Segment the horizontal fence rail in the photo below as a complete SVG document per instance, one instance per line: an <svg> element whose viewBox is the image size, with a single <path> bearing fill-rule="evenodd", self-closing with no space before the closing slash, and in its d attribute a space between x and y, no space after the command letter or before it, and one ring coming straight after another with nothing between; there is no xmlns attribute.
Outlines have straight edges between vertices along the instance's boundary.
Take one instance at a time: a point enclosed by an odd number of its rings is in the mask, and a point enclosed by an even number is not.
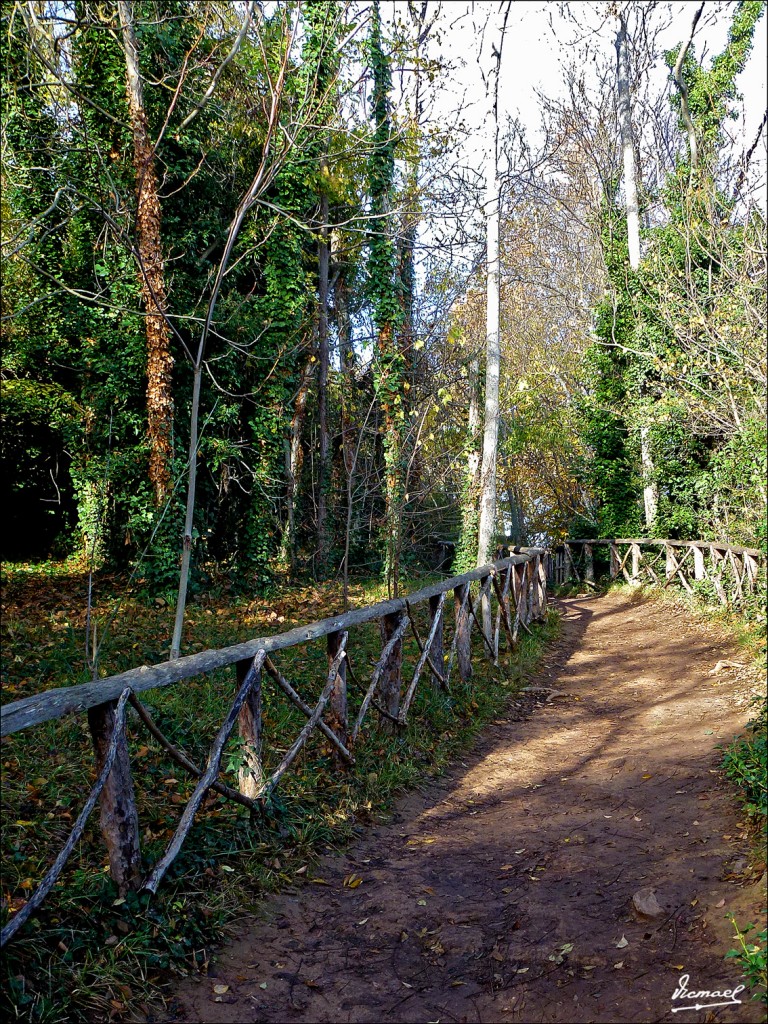
<svg viewBox="0 0 768 1024"><path fill-rule="evenodd" d="M86 684L50 690L8 704L0 710L2 736L75 713L86 713L95 756L97 779L62 850L28 901L15 913L0 934L0 946L9 941L36 910L56 883L98 800L100 807L100 829L109 854L110 874L121 896L134 889L155 893L185 841L209 790L259 813L313 732L323 734L340 766L354 765L354 749L367 715L375 709L380 730L390 733L406 725L420 679L428 677L434 687L448 692L454 663L462 681L472 676L471 632L477 625L487 657L497 665L502 631L511 650L516 645L520 631L547 617L547 552L540 548L515 548L512 555L409 595L334 616L275 635L150 666L143 666ZM164 852L145 876L142 872L139 827L127 735L128 708L172 759L198 781ZM211 745L205 766L199 765L161 731L137 694L192 679L234 664L237 690L224 720ZM262 686L267 678L306 718L306 722L272 774L266 777L263 758ZM322 691L313 706L305 701L270 657L281 650L326 638L327 674ZM350 629L378 619L383 649L367 685L356 679L350 659ZM219 780L225 746L237 725L242 753L237 790ZM403 684L403 640L410 631L419 653L412 677ZM363 696L353 725L350 729L347 688L348 675ZM444 610L453 593L453 636L447 655L444 651ZM415 606L428 604L429 628L423 640L413 613Z"/></svg>
<svg viewBox="0 0 768 1024"><path fill-rule="evenodd" d="M759 550L718 542L639 538L616 538L612 539L570 539L557 547L547 558L547 579L555 585L562 585L571 580L595 587L595 548L606 545L609 550L609 575L612 580L621 577L631 584L649 583L665 589L675 582L690 594L708 588L723 606L740 607L748 595L755 593L760 572L766 561Z"/></svg>

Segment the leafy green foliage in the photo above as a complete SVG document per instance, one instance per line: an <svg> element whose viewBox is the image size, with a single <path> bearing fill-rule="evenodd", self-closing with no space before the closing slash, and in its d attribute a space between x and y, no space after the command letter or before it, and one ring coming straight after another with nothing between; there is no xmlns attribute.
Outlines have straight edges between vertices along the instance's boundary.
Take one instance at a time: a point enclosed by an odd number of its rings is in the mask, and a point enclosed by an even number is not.
<svg viewBox="0 0 768 1024"><path fill-rule="evenodd" d="M747 934L755 929L754 924L747 925L742 929L738 926L734 917L730 914L730 918L738 944L737 948L731 950L726 954L726 958L734 959L743 970L742 976L746 979L748 987L753 990L752 999L768 1003L768 930L764 929L751 938Z"/></svg>
<svg viewBox="0 0 768 1024"><path fill-rule="evenodd" d="M734 81L750 52L755 26L765 7L763 3L739 3L735 10L726 47L705 71L688 52L683 68L696 132L703 144L695 174L685 162L670 176L662 193L667 222L645 232L643 260L635 273L628 266L625 219L613 195L605 197L603 247L612 292L595 312L595 343L586 354L585 369L591 392L584 406L584 439L590 453L581 474L597 499L600 534L631 536L637 529L675 538L723 538L748 545L765 544L765 381L764 377L765 271L753 261L753 248L764 251L766 224L760 215L740 213L717 164L722 128L736 94ZM645 525L642 514L642 487L653 487L658 497L655 523ZM648 445L645 476L641 470L641 437ZM678 55L673 51L666 55L670 68Z"/></svg>
<svg viewBox="0 0 768 1024"><path fill-rule="evenodd" d="M747 814L752 818L757 828L765 835L768 818L768 713L765 696L757 699L757 714L747 727L745 737L736 741L726 749L723 760L723 766L726 774L737 786Z"/></svg>

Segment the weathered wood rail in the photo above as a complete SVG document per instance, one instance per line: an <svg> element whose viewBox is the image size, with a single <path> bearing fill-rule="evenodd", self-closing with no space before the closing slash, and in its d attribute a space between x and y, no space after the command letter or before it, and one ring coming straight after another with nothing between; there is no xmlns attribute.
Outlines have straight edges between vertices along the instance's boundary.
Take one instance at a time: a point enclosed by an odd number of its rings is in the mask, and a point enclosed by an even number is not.
<svg viewBox="0 0 768 1024"><path fill-rule="evenodd" d="M432 686L448 690L454 662L463 681L472 676L471 631L477 625L486 654L497 663L502 631L511 650L517 642L519 632L547 615L545 549L517 547L512 555L409 595L344 613L281 633L151 666L144 666L90 683L49 690L0 708L0 733L4 736L66 715L86 712L94 750L97 779L65 844L34 893L1 931L0 946L9 941L42 903L54 885L77 842L96 803L100 802L100 829L109 854L110 872L120 894L139 889L154 893L179 852L210 789L254 811L263 811L267 800L313 732L320 731L342 765L354 765L354 747L370 709L378 711L378 728L390 732L406 725L419 681L427 674ZM129 706L135 710L135 724L143 725L171 758L198 781L164 852L147 874L143 874L139 827L127 732ZM182 682L228 666L235 666L236 696L211 746L205 768L199 766L161 732L137 694ZM270 776L265 776L263 757L262 685L266 676L305 715L307 722ZM320 697L311 707L271 660L276 652L325 637L328 672ZM349 661L350 629L378 619L383 649L375 667L350 730L346 674L354 675ZM237 790L219 780L223 750L237 724L242 754ZM408 685L403 682L403 639L410 629L420 653ZM445 605L453 593L453 635L448 654L444 654ZM414 606L428 604L430 628L423 640L413 614ZM479 614L481 604L491 610L490 618ZM473 584L479 587L473 602ZM481 621L491 623L487 633Z"/></svg>
<svg viewBox="0 0 768 1024"><path fill-rule="evenodd" d="M593 587L595 582L595 548L602 545L609 548L609 574L611 579L622 577L631 584L649 583L662 588L675 584L692 594L699 584L708 583L720 603L727 606L740 607L748 595L755 593L761 568L766 560L759 550L719 542L637 538L615 538L611 539L570 539L557 547L547 557L547 577L554 585L563 585L572 579Z"/></svg>

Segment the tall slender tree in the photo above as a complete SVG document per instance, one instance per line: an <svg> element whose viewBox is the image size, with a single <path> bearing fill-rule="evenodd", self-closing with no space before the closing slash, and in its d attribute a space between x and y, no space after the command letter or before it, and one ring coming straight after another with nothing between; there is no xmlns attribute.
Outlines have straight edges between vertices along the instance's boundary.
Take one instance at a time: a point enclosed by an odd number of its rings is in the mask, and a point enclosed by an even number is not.
<svg viewBox="0 0 768 1024"><path fill-rule="evenodd" d="M500 315L499 212L499 77L505 30L511 5L508 1L499 5L499 10L488 26L492 32L490 65L486 75L486 128L485 133L486 155L485 193L486 251L486 336L485 397L482 458L480 472L480 509L479 514L477 563L479 567L490 560L496 529L496 478L499 424L499 389L501 354ZM482 605L484 629L490 636L491 628L490 597L484 594Z"/></svg>
<svg viewBox="0 0 768 1024"><path fill-rule="evenodd" d="M379 0L374 0L369 41L369 56L373 80L372 112L374 125L373 149L369 161L370 215L369 246L369 293L376 330L375 383L383 421L384 485L384 523L383 527L384 569L389 591L393 596L398 593L403 497L405 412L403 399L404 359L398 343L398 331L402 321L401 286L398 278L396 245L392 235L392 202L394 194L395 140L392 128L388 97L391 87L390 59L384 51Z"/></svg>
<svg viewBox="0 0 768 1024"><path fill-rule="evenodd" d="M618 10L619 28L616 39L618 112L624 172L623 177L626 209L627 233L630 267L633 272L638 272L641 260L639 203L638 198L638 173L633 135L630 90L630 65L626 10L623 6ZM647 421L640 424L640 452L643 483L643 500L646 530L650 531L657 516L658 500L658 486L655 480L655 470L650 441L650 430Z"/></svg>
<svg viewBox="0 0 768 1024"><path fill-rule="evenodd" d="M162 505L168 495L171 481L173 418L173 398L171 334L166 317L167 305L161 231L161 216L154 148L149 136L139 51L135 29L133 0L118 0L117 5L122 34L125 59L128 102L132 128L136 179L136 231L141 289L145 310L145 325L147 344L147 421L150 450L149 473L157 505Z"/></svg>

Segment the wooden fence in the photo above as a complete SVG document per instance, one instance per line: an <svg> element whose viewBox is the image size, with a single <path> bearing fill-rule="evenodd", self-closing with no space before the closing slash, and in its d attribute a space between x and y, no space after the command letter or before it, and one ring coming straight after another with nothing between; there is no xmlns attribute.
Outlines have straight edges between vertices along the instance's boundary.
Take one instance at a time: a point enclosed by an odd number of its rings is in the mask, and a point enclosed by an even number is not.
<svg viewBox="0 0 768 1024"><path fill-rule="evenodd" d="M547 556L547 577L555 585L562 585L571 580L595 587L595 547L608 546L610 579L622 577L632 584L648 583L665 589L674 583L692 594L700 584L707 584L722 605L737 607L743 604L747 596L755 592L763 558L761 551L718 542L680 541L667 539L618 538L614 539L578 539L566 541Z"/></svg>
<svg viewBox="0 0 768 1024"><path fill-rule="evenodd" d="M70 714L86 712L95 755L97 779L62 850L34 893L1 932L0 945L8 943L48 895L82 834L96 803L100 802L100 828L108 851L111 875L121 896L132 889L154 893L183 845L197 813L210 789L254 811L260 811L311 734L318 729L332 746L340 764L354 765L354 747L368 712L377 710L381 729L392 731L406 724L419 681L427 674L433 686L448 690L454 661L463 680L471 677L471 630L478 626L487 657L497 663L502 630L511 649L516 644L519 631L547 617L545 550L519 547L513 555L409 595L292 629L288 632L129 671L86 684L45 691L0 708L0 732L3 736ZM199 781L164 852L147 874L143 875L138 820L126 729L129 708L171 758ZM204 769L162 733L137 695L145 691L178 683L233 664L236 671L236 695L210 749ZM273 773L267 778L263 770L262 689L266 676L308 719ZM272 661L274 652L325 637L328 668L320 698L310 707ZM355 678L349 658L350 629L378 619L383 647L354 718L350 721L347 698L347 674ZM224 747L237 723L243 754L237 790L219 780ZM410 629L419 651L412 678L403 686L403 639ZM454 631L448 654L444 655L444 610L449 594L453 593ZM411 609L428 602L430 627L423 641Z"/></svg>

